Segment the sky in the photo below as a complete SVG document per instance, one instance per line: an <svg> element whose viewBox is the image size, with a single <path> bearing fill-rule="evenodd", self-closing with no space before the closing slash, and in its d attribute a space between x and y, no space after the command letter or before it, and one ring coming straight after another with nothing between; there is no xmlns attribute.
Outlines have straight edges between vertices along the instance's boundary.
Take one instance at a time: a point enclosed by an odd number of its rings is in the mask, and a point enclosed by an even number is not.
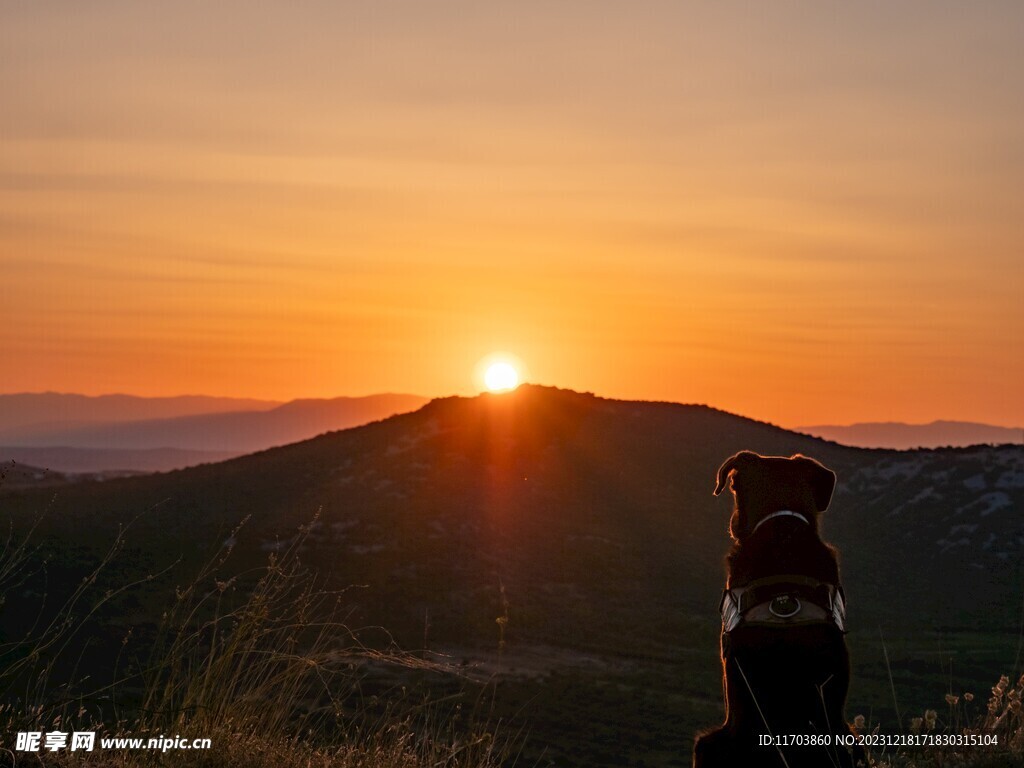
<svg viewBox="0 0 1024 768"><path fill-rule="evenodd" d="M528 380L616 397L702 403L785 425L948 418L1024 426L1024 7L1016 2L711 3L665 2L324 2L272 3L0 2L0 390L165 395L192 393L283 399L402 391L434 396L477 392L477 362L498 350L516 356Z"/></svg>

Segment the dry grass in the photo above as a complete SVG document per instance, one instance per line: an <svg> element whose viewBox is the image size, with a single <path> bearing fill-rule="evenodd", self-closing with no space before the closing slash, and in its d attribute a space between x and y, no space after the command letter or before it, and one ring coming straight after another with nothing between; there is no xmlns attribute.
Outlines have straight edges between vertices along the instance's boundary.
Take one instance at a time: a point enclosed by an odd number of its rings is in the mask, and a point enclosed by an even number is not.
<svg viewBox="0 0 1024 768"><path fill-rule="evenodd" d="M0 729L5 736L0 758L27 765L116 767L186 765L214 768L280 766L284 768L490 768L510 761L508 743L494 737L482 707L467 717L441 702L418 701L398 687L384 702L377 695L365 709L358 706L360 671L385 666L447 674L451 672L393 649L383 653L363 646L338 617L344 603L344 593L327 591L314 574L304 569L299 556L312 525L303 527L284 552L271 555L263 568L229 577L222 576L231 548L218 552L185 587L177 587L143 659L135 653L130 632L123 640L110 682L89 688L89 680L57 680L59 665L79 651L87 622L121 593L141 584L137 582L95 595L98 575L113 562L124 543L123 531L94 570L73 591L52 619L17 641L0 644ZM96 731L97 747L93 752L64 750L13 753L14 735L26 731ZM27 536L19 540L11 533L0 555L0 596L31 581L35 553ZM102 736L210 738L211 750L155 752L98 748Z"/></svg>
<svg viewBox="0 0 1024 768"><path fill-rule="evenodd" d="M906 731L916 736L961 737L981 739L988 743L969 746L938 746L874 748L870 764L879 768L922 768L934 766L953 768L1000 768L1024 765L1024 713L1020 702L1024 693L1024 675L1011 687L1009 678L1004 674L993 687L986 704L971 692L945 694L945 705L926 710L919 715L910 716ZM853 725L860 733L875 734L883 731L866 723L864 716L857 716Z"/></svg>

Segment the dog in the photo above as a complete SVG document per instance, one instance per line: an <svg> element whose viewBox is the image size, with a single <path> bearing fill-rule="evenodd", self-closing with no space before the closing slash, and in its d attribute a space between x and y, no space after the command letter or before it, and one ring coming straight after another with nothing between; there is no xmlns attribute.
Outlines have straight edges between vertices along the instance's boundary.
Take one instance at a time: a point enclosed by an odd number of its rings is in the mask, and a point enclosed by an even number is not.
<svg viewBox="0 0 1024 768"><path fill-rule="evenodd" d="M820 539L817 519L829 507L837 475L814 459L798 454L787 458L742 451L727 459L718 470L714 496L722 493L728 481L736 501L728 528L733 542L726 559L727 583L720 606L723 622L721 649L726 720L719 728L699 735L694 745L693 768L744 767L821 768L832 766L850 768L866 762L863 749L845 744L852 733L843 713L850 679L849 655L845 640L845 596L841 587L836 549Z"/></svg>

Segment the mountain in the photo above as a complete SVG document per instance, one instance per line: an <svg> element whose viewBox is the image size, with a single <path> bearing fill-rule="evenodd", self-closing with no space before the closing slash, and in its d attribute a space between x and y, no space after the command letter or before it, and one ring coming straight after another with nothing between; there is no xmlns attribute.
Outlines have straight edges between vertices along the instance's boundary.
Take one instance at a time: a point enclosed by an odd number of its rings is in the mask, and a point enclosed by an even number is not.
<svg viewBox="0 0 1024 768"><path fill-rule="evenodd" d="M148 477L78 483L53 491L10 490L0 500L19 526L48 510L39 530L51 552L50 579L76 585L87 562L97 559L127 520L133 521L112 585L182 560L171 575L148 582L110 620L119 632L156 620L166 593L229 543L232 567L244 572L295 540L300 526L309 525L300 556L332 588L343 588L349 626L367 627L366 642L396 643L499 675L497 711L514 719L530 713L528 728L556 765L622 765L623 745L652 765L686 765L692 732L721 718L717 607L723 581L730 499L711 495L720 461L742 448L780 456L800 452L820 459L840 477L832 505L823 517L823 535L840 548L854 661L853 712L891 709L890 672L906 709L935 704L947 690L947 659L956 658L956 680L984 692L1012 660L1020 618L1021 553L1024 549L1024 446L894 452L846 447L703 406L621 401L526 385L507 394L434 400L415 412L227 461Z"/></svg>
<svg viewBox="0 0 1024 768"><path fill-rule="evenodd" d="M136 420L114 420L101 423L60 425L32 423L0 431L0 459L15 459L69 472L112 470L162 471L227 458L309 438L326 431L346 428L414 409L424 404L427 399L411 395L384 394L365 397L297 400L266 409L180 416L172 418Z"/></svg>
<svg viewBox="0 0 1024 768"><path fill-rule="evenodd" d="M278 406L280 402L251 399L198 396L157 397L152 398L118 394L95 396L47 392L36 393L0 394L0 443L23 428L29 428L25 433L52 428L61 428L68 425L166 418L198 414L245 410L252 411L266 410Z"/></svg>
<svg viewBox="0 0 1024 768"><path fill-rule="evenodd" d="M833 425L821 425L797 427L797 431L837 442L845 445L872 448L910 449L917 448L934 448L946 446L961 447L983 444L1024 444L1024 428L1010 428L970 422L950 421L934 421L927 424L909 424L894 422L877 422L857 423L845 426Z"/></svg>
<svg viewBox="0 0 1024 768"><path fill-rule="evenodd" d="M124 449L57 447L0 446L0 461L13 462L44 468L50 473L91 474L101 474L106 475L156 472L220 461L237 456L238 452L224 451L203 451L172 448Z"/></svg>
<svg viewBox="0 0 1024 768"><path fill-rule="evenodd" d="M195 551L248 515L252 520L241 540L258 555L321 510L315 548L338 580L355 583L375 582L376 597L367 603L368 618L386 623L430 609L433 628L464 637L473 595L490 594L501 580L531 605L518 626L544 640L577 638L577 630L561 623L565 610L615 599L623 605L670 605L688 610L706 607L720 587L729 503L709 493L719 461L742 448L773 454L807 453L836 469L840 479L832 507L824 516L825 533L844 550L850 595L876 593L902 571L900 594L885 604L863 607L879 614L926 616L936 609L951 623L985 620L989 603L1013 605L1018 598L1017 556L1024 541L1019 513L1024 496L1024 446L902 452L852 449L702 406L617 401L527 385L511 394L435 400L416 412L224 462L155 476L67 488L53 504L72 530L86 520L91 533L113 530L127 515L149 509L138 530L158 532L162 544ZM40 502L26 494L6 502L24 510ZM489 615L494 607L483 602L470 615ZM970 586L985 589L980 602Z"/></svg>

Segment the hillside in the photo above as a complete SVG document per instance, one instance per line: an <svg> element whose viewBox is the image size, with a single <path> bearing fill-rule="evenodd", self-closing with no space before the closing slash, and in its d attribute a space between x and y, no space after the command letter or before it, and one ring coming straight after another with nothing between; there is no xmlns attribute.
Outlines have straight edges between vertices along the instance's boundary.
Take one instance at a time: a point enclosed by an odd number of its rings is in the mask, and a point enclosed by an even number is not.
<svg viewBox="0 0 1024 768"><path fill-rule="evenodd" d="M117 577L154 571L181 557L180 575L229 542L235 568L261 563L320 511L302 558L337 587L359 585L344 595L352 627L385 626L390 634L367 630L367 643L395 638L405 648L426 648L504 675L511 702L534 701L545 738L560 742L586 727L604 729L602 739L585 741L594 765L615 764L606 750L640 726L622 702L656 701L665 723L648 723L650 741L683 754L693 729L719 717L716 641L730 500L711 496L719 461L743 448L771 454L807 453L833 468L840 478L833 504L823 519L824 537L840 546L862 701L881 711L889 690L877 649L878 631L917 642L941 631L1015 635L1019 624L1024 453L1021 446L906 452L852 449L702 406L618 401L525 385L511 394L435 400L415 412L237 459L160 475L70 486L57 492L9 491L0 501L20 521L47 507L46 535L69 584L81 571L80 563L108 545L120 524L135 517ZM131 599L111 621L123 630L154 618L157 597L181 577L172 576ZM958 657L957 674L990 684L1000 671L991 653ZM918 681L924 672L894 647L897 681ZM937 668L919 699L945 686ZM494 657L501 634L508 643L502 656ZM248 515L249 522L233 537L232 528Z"/></svg>
<svg viewBox="0 0 1024 768"><path fill-rule="evenodd" d="M852 446L874 448L908 449L948 447L964 447L983 444L1024 444L1024 428L1011 428L971 422L947 421L940 420L925 424L908 424L896 422L866 422L842 426L836 425L821 425L797 427L797 431Z"/></svg>
<svg viewBox="0 0 1024 768"><path fill-rule="evenodd" d="M14 461L0 462L0 490L8 490L63 485L72 481L62 473L53 472L41 467Z"/></svg>
<svg viewBox="0 0 1024 768"><path fill-rule="evenodd" d="M841 547L852 602L899 577L903 583L898 601L856 609L885 612L913 605L915 617L927 621L932 607L942 607L944 620L974 621L980 609L970 585L984 588L986 601L1016 600L1017 558L1022 541L1019 515L1024 488L1024 447L897 453L846 448L700 406L614 401L570 392L527 386L510 395L440 399L413 413L226 462L152 477L68 488L53 505L70 528L85 522L97 533L159 503L140 523L140 532L172 529L187 521L170 539L181 547L209 549L217 535L251 514L239 551L262 552L322 509L315 558L341 581L372 584L371 619L392 624L402 613L414 616L429 608L436 632L444 625L461 637L472 596L494 593L499 578L530 607L518 627L544 638L572 632L559 625L560 609L583 596L597 604L616 599L697 609L713 604L720 586L729 502L710 496L713 474L721 459L742 448L773 454L809 453L835 469L840 479L833 506L824 517L825 535ZM27 512L40 502L27 495L5 501ZM934 601L927 596L948 579L951 594ZM494 606L478 607L488 617Z"/></svg>

